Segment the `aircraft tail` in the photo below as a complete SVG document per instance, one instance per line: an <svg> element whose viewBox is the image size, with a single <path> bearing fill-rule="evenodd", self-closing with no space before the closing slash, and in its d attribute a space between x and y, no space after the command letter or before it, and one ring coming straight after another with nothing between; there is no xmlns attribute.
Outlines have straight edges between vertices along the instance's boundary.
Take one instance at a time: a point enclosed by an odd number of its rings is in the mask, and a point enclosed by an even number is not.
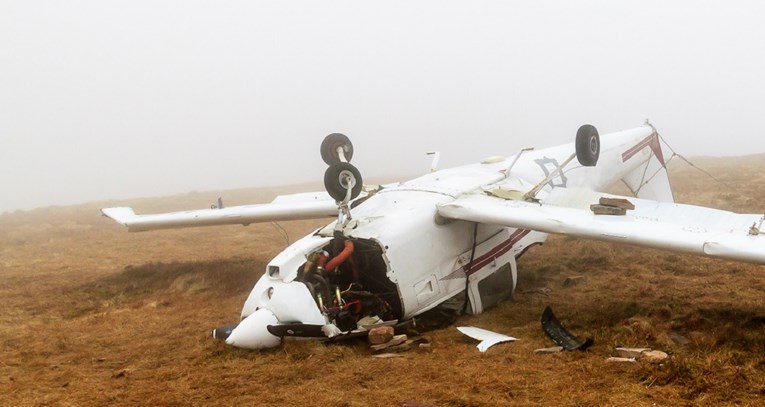
<svg viewBox="0 0 765 407"><path fill-rule="evenodd" d="M632 160L638 161L631 164L632 169L622 178L622 182L629 188L636 197L663 202L675 202L668 176L666 164L671 158L669 147L661 138L655 128L651 126L653 132L634 146L622 153L621 160L625 163Z"/></svg>
<svg viewBox="0 0 765 407"><path fill-rule="evenodd" d="M636 197L661 202L674 202L673 196L666 168L666 164L672 156L672 151L659 135L654 127L647 123L645 125L635 128L607 134L600 136L600 151L596 166L592 167L579 166L572 164L573 168L564 172L568 180L563 184L569 188L583 187L602 192L622 180ZM574 145L568 145L548 150L541 150L536 154L555 157L560 161L574 149Z"/></svg>

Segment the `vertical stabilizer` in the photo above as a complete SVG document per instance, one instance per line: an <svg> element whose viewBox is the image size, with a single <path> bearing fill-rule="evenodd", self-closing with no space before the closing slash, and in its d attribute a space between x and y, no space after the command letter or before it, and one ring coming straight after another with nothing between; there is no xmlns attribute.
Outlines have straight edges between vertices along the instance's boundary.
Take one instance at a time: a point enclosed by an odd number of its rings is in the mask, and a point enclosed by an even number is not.
<svg viewBox="0 0 765 407"><path fill-rule="evenodd" d="M671 151L655 130L650 135L622 154L622 162L633 160L644 160L643 164L638 166L621 179L627 185L636 197L664 202L674 202L673 194L669 180L666 165L672 155L665 153Z"/></svg>

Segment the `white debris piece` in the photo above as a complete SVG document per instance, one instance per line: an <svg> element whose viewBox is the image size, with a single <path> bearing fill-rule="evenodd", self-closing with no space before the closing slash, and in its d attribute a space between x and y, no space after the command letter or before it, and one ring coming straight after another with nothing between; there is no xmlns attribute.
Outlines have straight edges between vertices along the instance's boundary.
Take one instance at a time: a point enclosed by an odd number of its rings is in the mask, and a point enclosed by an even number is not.
<svg viewBox="0 0 765 407"><path fill-rule="evenodd" d="M639 359L644 352L652 351L650 348L636 348L618 347L613 350L612 356L617 357Z"/></svg>
<svg viewBox="0 0 765 407"><path fill-rule="evenodd" d="M335 325L330 323L322 326L321 331L329 338L331 338L338 335L342 333L342 331Z"/></svg>
<svg viewBox="0 0 765 407"><path fill-rule="evenodd" d="M619 363L624 362L633 363L637 362L635 358L620 357L610 357L606 359L607 364L608 363Z"/></svg>
<svg viewBox="0 0 765 407"><path fill-rule="evenodd" d="M357 327L360 329L368 329L364 327L366 326L373 326L383 321L378 317L376 316L365 316L357 321Z"/></svg>
<svg viewBox="0 0 765 407"><path fill-rule="evenodd" d="M473 327L456 327L460 332L470 337L481 341L477 346L480 352L485 352L490 347L496 344L509 341L516 341L516 338L490 331L484 329Z"/></svg>

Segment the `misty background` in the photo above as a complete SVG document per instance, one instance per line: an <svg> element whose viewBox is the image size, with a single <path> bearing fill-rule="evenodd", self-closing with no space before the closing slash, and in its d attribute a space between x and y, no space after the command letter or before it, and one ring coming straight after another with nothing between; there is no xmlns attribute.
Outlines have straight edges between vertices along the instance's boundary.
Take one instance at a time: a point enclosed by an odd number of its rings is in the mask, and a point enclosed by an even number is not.
<svg viewBox="0 0 765 407"><path fill-rule="evenodd" d="M355 142L354 163L366 178L417 175L429 170L428 151L441 150L441 168L477 161L489 155L509 155L526 146L542 147L571 142L579 125L591 122L603 134L640 125L648 117L671 146L684 155L734 156L765 152L765 2L751 1L574 1L417 1L362 2L358 1L28 1L0 0L0 212L93 201L322 180L325 167L317 151L322 138L331 132L343 132Z"/></svg>

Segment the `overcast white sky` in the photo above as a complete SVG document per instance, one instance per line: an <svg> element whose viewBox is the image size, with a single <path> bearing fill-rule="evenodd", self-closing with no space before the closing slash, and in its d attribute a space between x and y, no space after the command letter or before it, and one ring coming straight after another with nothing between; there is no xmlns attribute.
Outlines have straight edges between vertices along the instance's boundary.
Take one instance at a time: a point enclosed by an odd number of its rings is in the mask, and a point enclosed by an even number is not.
<svg viewBox="0 0 765 407"><path fill-rule="evenodd" d="M441 167L473 162L490 155L511 154L525 146L543 147L572 141L579 124L594 123L603 133L641 125L647 117L676 149L686 155L743 155L765 151L765 1L384 1L79 1L0 0L0 212L105 199L165 195L196 190L223 189L321 180L325 167L317 151L322 138L330 132L344 132L355 142L354 162L366 177L425 173L431 161L424 152L442 150Z"/></svg>

